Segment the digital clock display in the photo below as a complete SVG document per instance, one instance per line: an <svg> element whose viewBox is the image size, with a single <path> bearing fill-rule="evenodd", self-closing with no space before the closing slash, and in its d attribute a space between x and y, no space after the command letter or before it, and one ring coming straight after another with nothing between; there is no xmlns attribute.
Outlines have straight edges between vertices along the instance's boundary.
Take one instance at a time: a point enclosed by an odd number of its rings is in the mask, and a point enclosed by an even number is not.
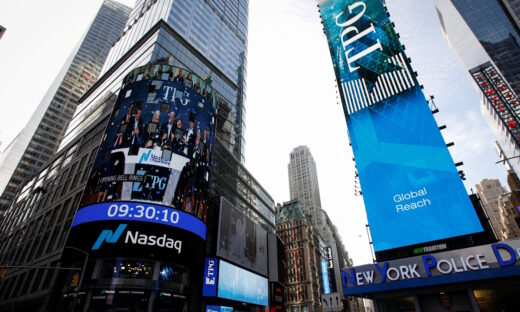
<svg viewBox="0 0 520 312"><path fill-rule="evenodd" d="M186 230L195 234L205 239L206 235L206 226L203 221L190 214L165 206L141 202L131 202L123 201L121 202L113 202L90 205L82 208L76 214L72 227L89 222L100 221L112 221L116 220L135 221L150 222L169 226Z"/></svg>

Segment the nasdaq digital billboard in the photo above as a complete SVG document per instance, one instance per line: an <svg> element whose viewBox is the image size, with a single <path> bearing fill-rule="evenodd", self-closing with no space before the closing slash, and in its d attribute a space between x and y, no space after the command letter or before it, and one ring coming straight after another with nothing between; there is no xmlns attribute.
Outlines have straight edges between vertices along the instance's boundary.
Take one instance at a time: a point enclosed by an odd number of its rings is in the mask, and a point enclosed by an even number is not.
<svg viewBox="0 0 520 312"><path fill-rule="evenodd" d="M466 192L449 152L396 34L381 0L319 0L321 15L335 70L361 186L375 252L383 251L421 243L456 237L484 231Z"/></svg>
<svg viewBox="0 0 520 312"><path fill-rule="evenodd" d="M93 165L79 208L73 222L68 244L91 252L114 253L149 252L156 255L162 252L168 255L180 255L191 249L197 249L195 242L203 242L206 238L206 226L209 197L209 189L215 129L215 105L210 83L183 69L167 65L147 65L135 69L126 76Z"/></svg>

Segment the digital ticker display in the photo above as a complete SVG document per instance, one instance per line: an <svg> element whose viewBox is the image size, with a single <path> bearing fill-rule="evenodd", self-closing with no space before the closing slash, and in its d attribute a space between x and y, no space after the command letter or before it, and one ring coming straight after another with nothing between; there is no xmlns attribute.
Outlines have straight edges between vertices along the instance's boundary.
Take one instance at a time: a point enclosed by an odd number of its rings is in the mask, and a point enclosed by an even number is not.
<svg viewBox="0 0 520 312"><path fill-rule="evenodd" d="M340 92L362 191L375 252L383 251L417 244L482 232L482 227L461 180L448 149L396 34L381 0L319 0L321 15L331 54Z"/></svg>
<svg viewBox="0 0 520 312"><path fill-rule="evenodd" d="M206 239L206 225L209 206L209 189L215 130L215 102L209 80L205 80L183 69L167 65L147 65L135 69L126 76L93 165L80 205L73 222L68 244L84 250L106 253L127 253L148 251L152 254L165 253L175 255L184 254L186 250L197 250L195 241L202 242Z"/></svg>

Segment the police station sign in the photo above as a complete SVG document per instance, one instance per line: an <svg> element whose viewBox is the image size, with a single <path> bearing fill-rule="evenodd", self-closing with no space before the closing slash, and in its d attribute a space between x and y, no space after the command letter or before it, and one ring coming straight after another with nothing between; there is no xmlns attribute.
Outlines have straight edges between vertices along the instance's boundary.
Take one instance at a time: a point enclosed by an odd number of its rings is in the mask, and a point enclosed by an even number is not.
<svg viewBox="0 0 520 312"><path fill-rule="evenodd" d="M365 265L341 270L344 290L344 295L350 295L405 288L425 286L443 283L452 283L503 277L502 276L520 275L520 239L475 247L414 257L379 263Z"/></svg>

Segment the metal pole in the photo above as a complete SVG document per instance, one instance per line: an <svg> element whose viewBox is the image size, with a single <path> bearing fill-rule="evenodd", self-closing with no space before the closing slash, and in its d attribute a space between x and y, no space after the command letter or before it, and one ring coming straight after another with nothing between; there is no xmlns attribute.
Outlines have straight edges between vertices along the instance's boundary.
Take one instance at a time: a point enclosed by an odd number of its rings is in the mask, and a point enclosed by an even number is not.
<svg viewBox="0 0 520 312"><path fill-rule="evenodd" d="M82 250L74 247L69 247L67 246L63 248L66 248L71 249L83 253L85 256L85 260L81 272L79 281L75 291L75 297L72 305L71 310L73 312L75 311L76 305L79 295L79 291L81 287L84 275L88 261L89 257L89 253Z"/></svg>

